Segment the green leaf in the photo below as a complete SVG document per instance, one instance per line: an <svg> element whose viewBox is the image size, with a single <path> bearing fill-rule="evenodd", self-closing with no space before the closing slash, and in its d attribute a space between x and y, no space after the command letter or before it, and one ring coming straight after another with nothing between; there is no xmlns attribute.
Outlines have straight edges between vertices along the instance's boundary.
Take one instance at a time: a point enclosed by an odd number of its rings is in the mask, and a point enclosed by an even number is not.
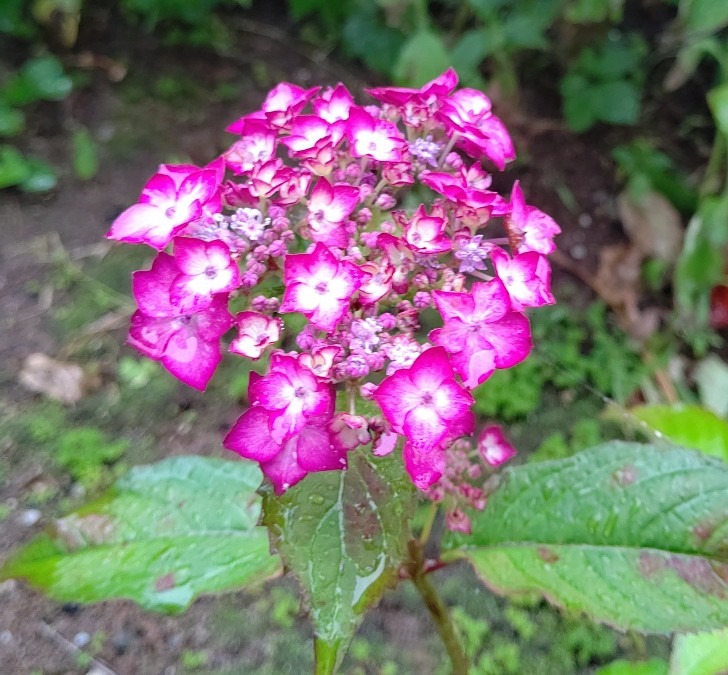
<svg viewBox="0 0 728 675"><path fill-rule="evenodd" d="M21 105L40 100L63 100L72 90L72 81L65 73L61 63L55 56L43 56L27 60L21 68L9 82L4 92L4 100L11 105Z"/></svg>
<svg viewBox="0 0 728 675"><path fill-rule="evenodd" d="M491 52L492 46L488 40L488 32L481 29L474 29L465 32L453 46L450 56L450 62L452 66L458 73L462 81L474 84L483 81L479 73L479 69L482 62Z"/></svg>
<svg viewBox="0 0 728 675"><path fill-rule="evenodd" d="M677 636L674 643L670 664L671 668L670 672L676 675L719 675L728 671L728 627L721 630L711 632Z"/></svg>
<svg viewBox="0 0 728 675"><path fill-rule="evenodd" d="M703 34L716 32L728 24L728 4L723 0L688 0L680 3L680 14L688 37L692 37L691 33Z"/></svg>
<svg viewBox="0 0 728 675"><path fill-rule="evenodd" d="M446 47L441 37L437 34L429 30L421 30L416 33L406 42L401 51L393 72L395 81L401 85L417 87L436 77L449 67L450 62Z"/></svg>
<svg viewBox="0 0 728 675"><path fill-rule="evenodd" d="M565 459L510 468L499 475L500 484L489 496L485 510L473 518L472 536L448 535L447 546L462 546L443 555L443 560L468 559L486 584L494 590L505 594L539 591L554 603L619 628L659 633L713 629L728 624L728 464L684 449L664 449L634 443L612 442Z"/></svg>
<svg viewBox="0 0 728 675"><path fill-rule="evenodd" d="M664 194L682 213L692 215L697 207L697 191L691 187L685 174L678 169L670 157L656 148L648 139L638 138L630 143L616 147L612 153L620 169L628 178L631 192L637 200L652 189Z"/></svg>
<svg viewBox="0 0 728 675"><path fill-rule="evenodd" d="M633 125L639 120L641 91L633 82L625 80L619 80L593 86L590 93L590 101L597 119L604 122L617 125Z"/></svg>
<svg viewBox="0 0 728 675"><path fill-rule="evenodd" d="M668 664L662 660L657 658L653 658L647 661L629 661L622 659L613 662L595 671L595 675L668 675Z"/></svg>
<svg viewBox="0 0 728 675"><path fill-rule="evenodd" d="M265 529L256 526L260 510L260 499L254 494L262 476L256 466L244 462L189 456L170 458L153 465L135 468L119 480L105 496L56 522L50 531L36 538L8 560L0 572L0 579L22 578L58 600L88 603L114 598L130 598L146 609L175 612L186 608L197 595L238 588L276 573L280 566L278 559L269 554Z"/></svg>
<svg viewBox="0 0 728 675"><path fill-rule="evenodd" d="M728 194L721 197L706 197L702 199L698 210L688 224L682 251L678 260L675 273L675 298L677 307L683 319L690 322L693 326L704 327L708 325L710 292L723 276L725 264L725 251L728 244Z"/></svg>
<svg viewBox="0 0 728 675"><path fill-rule="evenodd" d="M265 483L261 490L263 497L263 523L270 529L272 547L280 553L286 566L297 576L305 592L316 634L316 657L320 667L340 663L353 634L367 609L378 602L386 588L396 585L399 568L407 559L408 524L414 510L413 488L399 458L392 455L378 459L364 450L349 455L349 468L345 471L314 473L279 497L275 496L270 485Z"/></svg>
<svg viewBox="0 0 728 675"><path fill-rule="evenodd" d="M31 157L26 160L29 171L28 176L20 183L19 187L22 191L31 193L42 192L46 192L53 189L57 184L57 175L55 169L47 163L37 158Z"/></svg>
<svg viewBox="0 0 728 675"><path fill-rule="evenodd" d="M566 20L572 23L598 23L608 20L613 23L619 23L622 17L624 0L571 0L567 5L564 12L564 16Z"/></svg>
<svg viewBox="0 0 728 675"><path fill-rule="evenodd" d="M31 173L31 168L26 158L14 147L5 145L0 147L0 189L19 185L29 177Z"/></svg>
<svg viewBox="0 0 728 675"><path fill-rule="evenodd" d="M724 84L709 91L707 95L707 100L717 127L721 134L728 140L728 84Z"/></svg>
<svg viewBox="0 0 728 675"><path fill-rule="evenodd" d="M405 41L405 35L398 30L381 22L376 4L372 2L364 2L357 6L357 10L348 16L342 32L343 36L342 45L348 54L360 58L372 69L391 77L399 53Z"/></svg>
<svg viewBox="0 0 728 675"><path fill-rule="evenodd" d="M630 413L653 431L657 432L676 444L699 451L728 461L728 423L720 418L711 411L696 405L676 404L678 405L648 405L631 408Z"/></svg>
<svg viewBox="0 0 728 675"><path fill-rule="evenodd" d="M10 137L15 136L23 131L25 124L25 119L22 111L16 109L6 105L0 101L0 136Z"/></svg>
<svg viewBox="0 0 728 675"><path fill-rule="evenodd" d="M95 144L89 132L84 128L75 129L72 140L73 148L73 164L74 170L78 178L82 180L88 180L94 177L98 170L98 161Z"/></svg>

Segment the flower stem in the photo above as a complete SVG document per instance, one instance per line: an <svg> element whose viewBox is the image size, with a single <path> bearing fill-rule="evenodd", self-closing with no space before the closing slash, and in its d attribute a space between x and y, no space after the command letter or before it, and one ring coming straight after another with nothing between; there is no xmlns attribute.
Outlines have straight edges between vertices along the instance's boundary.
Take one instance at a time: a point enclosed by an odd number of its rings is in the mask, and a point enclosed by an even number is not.
<svg viewBox="0 0 728 675"><path fill-rule="evenodd" d="M430 577L428 577L425 568L423 551L418 542L413 540L409 542L409 550L411 558L409 567L410 577L421 596L436 626L451 661L453 675L468 675L468 662L446 605L438 593Z"/></svg>

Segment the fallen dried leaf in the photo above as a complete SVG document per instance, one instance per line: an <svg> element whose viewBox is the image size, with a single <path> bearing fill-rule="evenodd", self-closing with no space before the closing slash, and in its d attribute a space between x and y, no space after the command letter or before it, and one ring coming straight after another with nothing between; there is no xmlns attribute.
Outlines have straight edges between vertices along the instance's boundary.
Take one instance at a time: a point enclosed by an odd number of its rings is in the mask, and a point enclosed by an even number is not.
<svg viewBox="0 0 728 675"><path fill-rule="evenodd" d="M19 376L19 383L28 390L38 393L65 404L73 404L77 402L88 392L97 386L97 378L88 375L80 365L69 362L58 361L42 353L33 353L26 358Z"/></svg>
<svg viewBox="0 0 728 675"><path fill-rule="evenodd" d="M617 202L619 215L625 230L633 243L645 256L658 259L672 264L676 261L682 248L684 228L680 214L671 203L662 194L652 191L645 193L640 199L636 199L626 190L619 195Z"/></svg>

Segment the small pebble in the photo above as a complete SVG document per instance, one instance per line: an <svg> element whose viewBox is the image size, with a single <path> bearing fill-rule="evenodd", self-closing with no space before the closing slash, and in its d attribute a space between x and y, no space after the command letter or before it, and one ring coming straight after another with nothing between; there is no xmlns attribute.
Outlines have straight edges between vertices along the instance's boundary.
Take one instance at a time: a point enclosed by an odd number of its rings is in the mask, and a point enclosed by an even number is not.
<svg viewBox="0 0 728 675"><path fill-rule="evenodd" d="M586 246L582 244L576 244L570 248L569 252L572 258L576 260L582 260L586 258L588 253L588 250Z"/></svg>
<svg viewBox="0 0 728 675"><path fill-rule="evenodd" d="M588 228L593 224L593 220L590 214L586 213L581 213L578 218L578 224L583 228Z"/></svg>
<svg viewBox="0 0 728 675"><path fill-rule="evenodd" d="M91 635L87 632L83 631L78 633L73 637L72 641L75 646L79 648L82 648L89 644L91 640Z"/></svg>
<svg viewBox="0 0 728 675"><path fill-rule="evenodd" d="M6 645L13 641L13 635L11 631L7 630L3 630L0 634L0 644Z"/></svg>
<svg viewBox="0 0 728 675"><path fill-rule="evenodd" d="M30 527L34 525L41 519L42 515L41 511L37 509L28 509L21 512L18 517L18 521L21 525L26 527Z"/></svg>
<svg viewBox="0 0 728 675"><path fill-rule="evenodd" d="M70 495L73 499L80 499L86 496L86 489L81 483L75 483L71 486Z"/></svg>

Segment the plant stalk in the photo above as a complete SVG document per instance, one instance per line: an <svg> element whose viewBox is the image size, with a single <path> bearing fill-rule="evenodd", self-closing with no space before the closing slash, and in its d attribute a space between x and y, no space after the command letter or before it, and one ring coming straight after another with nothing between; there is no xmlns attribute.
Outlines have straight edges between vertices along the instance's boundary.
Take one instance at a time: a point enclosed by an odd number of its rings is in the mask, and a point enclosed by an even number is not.
<svg viewBox="0 0 728 675"><path fill-rule="evenodd" d="M412 581L419 592L436 626L441 639L445 647L451 662L453 675L468 675L468 662L448 610L426 571L423 551L418 542L413 540L409 542L409 550L411 558L409 569Z"/></svg>

